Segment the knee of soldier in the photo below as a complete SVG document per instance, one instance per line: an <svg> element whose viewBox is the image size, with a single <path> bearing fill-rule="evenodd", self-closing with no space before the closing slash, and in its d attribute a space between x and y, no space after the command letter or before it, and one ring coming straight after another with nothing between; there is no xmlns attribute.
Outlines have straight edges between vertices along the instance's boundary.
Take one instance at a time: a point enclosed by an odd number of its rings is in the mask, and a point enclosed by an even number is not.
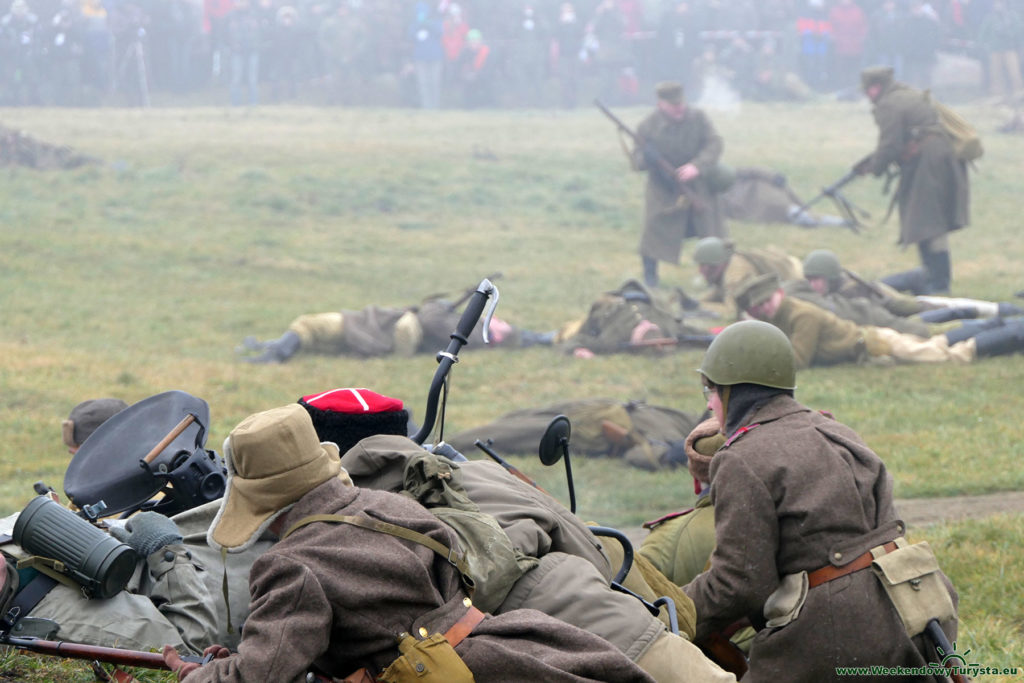
<svg viewBox="0 0 1024 683"><path fill-rule="evenodd" d="M667 632L654 641L651 645L640 657L635 660L636 664L657 681L702 681L711 683L735 681L735 675L725 671L709 659L694 645L680 636Z"/></svg>
<svg viewBox="0 0 1024 683"><path fill-rule="evenodd" d="M540 564L517 581L497 612L501 613L520 608L532 608L595 634L609 641L633 660L642 655L665 629L663 624L632 596L613 590L608 582L588 560L572 555L552 551L540 559Z"/></svg>

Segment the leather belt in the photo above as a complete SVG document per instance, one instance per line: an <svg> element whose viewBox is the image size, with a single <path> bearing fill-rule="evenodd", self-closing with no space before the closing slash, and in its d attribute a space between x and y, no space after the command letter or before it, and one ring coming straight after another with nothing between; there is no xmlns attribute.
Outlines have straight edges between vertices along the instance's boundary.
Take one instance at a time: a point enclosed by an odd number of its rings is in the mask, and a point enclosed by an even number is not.
<svg viewBox="0 0 1024 683"><path fill-rule="evenodd" d="M446 639L453 648L462 642L484 618L486 615L474 606L470 606L467 611L444 635Z"/></svg>
<svg viewBox="0 0 1024 683"><path fill-rule="evenodd" d="M857 571L870 567L875 558L870 550L840 568L829 565L808 573L809 589ZM891 541L881 546L887 554L896 551L898 547L895 541Z"/></svg>

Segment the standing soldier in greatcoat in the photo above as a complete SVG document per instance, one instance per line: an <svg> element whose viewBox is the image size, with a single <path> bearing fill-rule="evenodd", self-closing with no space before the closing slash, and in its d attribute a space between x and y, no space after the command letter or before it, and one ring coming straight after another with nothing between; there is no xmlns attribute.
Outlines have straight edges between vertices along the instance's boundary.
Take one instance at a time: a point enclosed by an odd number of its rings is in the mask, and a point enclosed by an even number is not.
<svg viewBox="0 0 1024 683"><path fill-rule="evenodd" d="M878 144L874 152L857 165L857 171L881 176L894 165L898 167L899 179L894 201L898 203L900 223L899 245L915 244L918 249L926 280L918 294L944 294L950 292L951 268L948 234L969 224L969 188L966 163L957 157L950 137L944 130L937 111L928 94L894 81L892 67L871 67L861 73L863 91L874 105L873 114L879 130ZM920 279L920 271L916 269L891 275L885 282L899 290L914 289L913 283Z"/></svg>
<svg viewBox="0 0 1024 683"><path fill-rule="evenodd" d="M641 145L633 151L633 165L636 170L648 172L645 197L645 226L639 249L643 264L645 282L649 287L658 285L658 260L679 263L683 240L688 237L727 236L719 199L715 193L718 172L717 165L723 151L723 142L705 113L688 105L684 100L682 85L672 82L663 82L656 87L657 108L638 125L637 132ZM673 169L676 183L671 183L655 166L654 155Z"/></svg>

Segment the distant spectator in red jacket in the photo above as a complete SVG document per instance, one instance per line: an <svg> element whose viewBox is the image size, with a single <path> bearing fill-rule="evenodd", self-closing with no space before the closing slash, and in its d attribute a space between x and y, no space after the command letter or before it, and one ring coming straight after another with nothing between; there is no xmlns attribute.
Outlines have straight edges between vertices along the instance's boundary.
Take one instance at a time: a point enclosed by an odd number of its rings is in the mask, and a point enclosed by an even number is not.
<svg viewBox="0 0 1024 683"><path fill-rule="evenodd" d="M840 0L829 12L829 20L832 26L833 48L833 76L835 85L840 88L856 87L858 74L862 65L866 41L869 31L869 20L862 8L853 0Z"/></svg>

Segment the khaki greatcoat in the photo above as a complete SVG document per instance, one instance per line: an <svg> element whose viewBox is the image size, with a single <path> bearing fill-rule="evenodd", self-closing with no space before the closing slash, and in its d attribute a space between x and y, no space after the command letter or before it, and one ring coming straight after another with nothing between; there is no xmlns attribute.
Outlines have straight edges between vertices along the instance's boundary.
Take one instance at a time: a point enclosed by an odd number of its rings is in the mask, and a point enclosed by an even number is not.
<svg viewBox="0 0 1024 683"><path fill-rule="evenodd" d="M871 158L869 171L881 176L893 163L899 167L900 175L896 193L900 219L899 245L908 245L940 237L969 224L969 188L966 164L955 157L951 141L940 125L936 111L925 93L896 82L885 87L876 101L873 112L879 131L878 144Z"/></svg>
<svg viewBox="0 0 1024 683"><path fill-rule="evenodd" d="M636 150L633 157L634 169L648 171L645 194L645 226L639 249L640 255L653 259L674 263L679 263L683 240L689 237L728 236L718 195L713 194L701 175L689 183L693 189L694 201L681 200L679 193L669 188L658 179L656 171L648 167L640 150ZM637 137L650 145L675 169L691 162L703 173L719 162L724 145L706 114L700 110L689 107L681 120L673 120L657 109L646 117L637 128Z"/></svg>
<svg viewBox="0 0 1024 683"><path fill-rule="evenodd" d="M785 575L847 563L871 548L903 535L904 529L892 502L893 481L880 458L849 428L801 405L787 394L776 395L746 419L750 430L733 437L715 454L710 468L717 543L709 569L684 588L698 606L698 637L746 615L756 627L764 626L764 603ZM919 636L911 640L877 577L867 568L810 589L798 617L786 625L761 630L751 644L748 675L742 681L830 682L847 680L836 675L835 667L873 665L923 667L933 656ZM942 625L951 641L956 637L956 622ZM857 680L891 680L884 677L862 677ZM955 603L956 593L942 576Z"/></svg>

